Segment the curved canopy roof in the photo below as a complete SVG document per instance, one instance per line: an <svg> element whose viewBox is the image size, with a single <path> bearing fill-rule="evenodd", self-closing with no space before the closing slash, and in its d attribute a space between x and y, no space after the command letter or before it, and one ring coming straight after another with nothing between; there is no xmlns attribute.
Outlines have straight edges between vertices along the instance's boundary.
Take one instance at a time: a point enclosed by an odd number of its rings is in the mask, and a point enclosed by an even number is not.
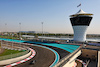
<svg viewBox="0 0 100 67"><path fill-rule="evenodd" d="M86 15L90 16L94 14L92 14L84 12L81 8L76 14L70 15L70 17L74 17L80 15Z"/></svg>

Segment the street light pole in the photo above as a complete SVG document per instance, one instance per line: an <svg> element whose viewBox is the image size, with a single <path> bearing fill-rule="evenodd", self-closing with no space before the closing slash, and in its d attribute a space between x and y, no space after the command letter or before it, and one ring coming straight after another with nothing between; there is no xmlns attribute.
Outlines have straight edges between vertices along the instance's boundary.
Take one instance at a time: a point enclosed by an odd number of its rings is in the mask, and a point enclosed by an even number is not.
<svg viewBox="0 0 100 67"><path fill-rule="evenodd" d="M21 41L21 23L19 23L20 28L19 33L19 38Z"/></svg>
<svg viewBox="0 0 100 67"><path fill-rule="evenodd" d="M13 48L13 32L12 34L12 50Z"/></svg>
<svg viewBox="0 0 100 67"><path fill-rule="evenodd" d="M5 23L5 34L6 32L8 37L7 28L7 23ZM8 40L7 38L6 45Z"/></svg>
<svg viewBox="0 0 100 67"><path fill-rule="evenodd" d="M1 49L2 47L2 39L1 41Z"/></svg>
<svg viewBox="0 0 100 67"><path fill-rule="evenodd" d="M43 40L43 22L41 22L42 26L42 42Z"/></svg>
<svg viewBox="0 0 100 67"><path fill-rule="evenodd" d="M21 47L21 23L19 23L20 28L19 33L20 45Z"/></svg>

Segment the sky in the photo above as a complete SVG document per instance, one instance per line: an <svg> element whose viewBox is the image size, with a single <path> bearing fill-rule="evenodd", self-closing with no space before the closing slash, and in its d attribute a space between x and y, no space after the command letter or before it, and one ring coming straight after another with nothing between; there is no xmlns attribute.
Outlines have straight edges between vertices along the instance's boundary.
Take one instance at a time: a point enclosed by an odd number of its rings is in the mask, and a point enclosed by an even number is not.
<svg viewBox="0 0 100 67"><path fill-rule="evenodd" d="M80 7L77 7L81 2L82 6L81 4L81 9L84 9L82 10L88 13L94 13L93 18L90 25L87 30L87 34L100 34L100 0L0 0L0 31L2 32L6 31L10 32L23 31L42 31L42 26L41 22L43 22L43 31L45 31L51 33L73 33L73 31L69 18L70 18L69 16L78 12L80 8ZM21 24L21 25L19 24L20 22ZM6 24L8 25L5 25Z"/></svg>

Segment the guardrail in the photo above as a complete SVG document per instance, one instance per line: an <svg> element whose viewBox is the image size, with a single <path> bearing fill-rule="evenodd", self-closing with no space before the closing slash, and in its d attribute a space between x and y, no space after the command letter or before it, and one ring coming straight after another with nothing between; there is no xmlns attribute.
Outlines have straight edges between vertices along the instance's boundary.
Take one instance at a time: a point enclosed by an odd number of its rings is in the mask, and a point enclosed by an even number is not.
<svg viewBox="0 0 100 67"><path fill-rule="evenodd" d="M17 57L27 54L30 50L26 50L26 51L14 54L6 55L4 56L0 56L0 61L3 60L5 60Z"/></svg>
<svg viewBox="0 0 100 67"><path fill-rule="evenodd" d="M59 61L54 67L63 67L63 65L65 65L70 59L72 57L83 47L81 45L79 48L72 53L66 56Z"/></svg>

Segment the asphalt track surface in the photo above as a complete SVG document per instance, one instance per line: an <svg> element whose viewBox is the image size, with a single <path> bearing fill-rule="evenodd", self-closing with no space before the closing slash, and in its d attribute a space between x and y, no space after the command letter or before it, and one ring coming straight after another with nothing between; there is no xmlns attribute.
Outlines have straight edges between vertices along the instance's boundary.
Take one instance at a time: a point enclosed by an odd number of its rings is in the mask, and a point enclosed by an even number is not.
<svg viewBox="0 0 100 67"><path fill-rule="evenodd" d="M35 50L36 52L36 53L35 57L34 57L30 60L26 62L20 64L16 66L13 67L48 67L54 62L55 58L55 54L51 51L47 49L41 47L33 46L27 46ZM37 61L33 64L30 64L33 60ZM1 67L2 67L4 66L0 66Z"/></svg>
<svg viewBox="0 0 100 67"><path fill-rule="evenodd" d="M16 66L13 67L48 67L54 62L55 58L55 54L51 51L47 49L41 47L33 46L29 46L27 47L33 48L36 52L36 56L34 57L30 60L24 63L20 64ZM60 54L60 59L61 59L67 55L70 54L70 53L61 49L53 47L47 46L45 46L51 48L58 52L59 56ZM30 64L32 60L36 60L36 63L31 65L32 64ZM46 45L41 45L44 46Z"/></svg>
<svg viewBox="0 0 100 67"><path fill-rule="evenodd" d="M55 58L55 54L51 51L47 49L41 47L33 46L29 46L32 48L36 51L36 53L35 57L34 57L30 60L25 63L20 64L14 67L48 67L54 62ZM35 60L36 61L35 64L29 64L33 61L31 60Z"/></svg>
<svg viewBox="0 0 100 67"><path fill-rule="evenodd" d="M20 64L16 66L13 67L48 67L53 63L55 59L55 55L52 51L45 48L40 47L36 46L27 46L35 50L36 52L35 58L34 56L31 60L30 60L26 62ZM67 55L70 54L70 53L61 49L55 47L43 45L41 46L45 46L55 50L56 51L57 51L60 56L60 60L61 59ZM34 59L36 61L35 64L30 64ZM0 65L0 67L1 67L1 66Z"/></svg>
<svg viewBox="0 0 100 67"><path fill-rule="evenodd" d="M55 54L51 51L47 49L41 47L33 46L29 46L27 47L33 48L36 52L36 56L34 57L30 60L24 63L20 64L16 66L13 67L48 67L54 62L55 58ZM45 46L55 50L56 51L57 51L60 56L60 60L61 59L67 55L70 54L70 53L61 49L53 47L47 46ZM32 60L36 60L36 63L31 65L32 64L30 64ZM46 45L41 45L44 46Z"/></svg>
<svg viewBox="0 0 100 67"><path fill-rule="evenodd" d="M71 53L62 49L55 47L45 45L41 45L44 46L48 47L54 50L59 54L60 58L61 59L70 54L71 54Z"/></svg>

